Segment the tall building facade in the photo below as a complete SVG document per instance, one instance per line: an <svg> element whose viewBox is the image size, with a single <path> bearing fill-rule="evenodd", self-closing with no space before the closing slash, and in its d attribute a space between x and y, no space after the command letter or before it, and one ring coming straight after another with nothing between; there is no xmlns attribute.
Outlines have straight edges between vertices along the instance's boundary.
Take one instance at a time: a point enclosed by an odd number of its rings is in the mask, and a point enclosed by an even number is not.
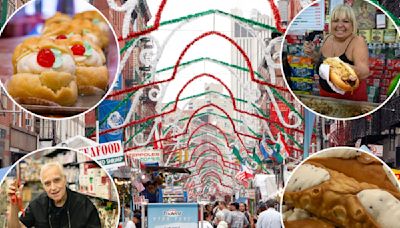
<svg viewBox="0 0 400 228"><path fill-rule="evenodd" d="M21 110L18 106L9 99L3 90L1 90L0 97L1 106L0 107L0 163L1 167L9 166L28 153L37 149L37 133L35 133L35 125L34 116Z"/></svg>
<svg viewBox="0 0 400 228"><path fill-rule="evenodd" d="M231 38L245 51L251 62L253 69L257 70L258 66L263 63L263 45L265 41L271 38L271 31L267 30L256 30L255 34L251 33L249 28L236 21L231 21ZM249 97L248 90L253 91L258 90L258 86L256 82L252 82L248 72L244 72L239 70L234 70L235 75L232 75L231 84L231 88L235 98L243 99L245 100ZM232 48L231 55L231 60L232 64L237 65L244 68L248 67L243 56L241 54L236 48ZM251 19L267 25L273 25L274 21L270 16L260 14L257 10L253 10ZM248 110L250 104L238 103L238 108L242 110ZM243 12L239 9L235 9L231 11L235 15L241 16ZM235 118L243 121L244 117L238 113L235 113ZM257 130L259 127L259 123L253 123L252 129ZM245 130L245 126L241 126L238 130L243 132ZM257 37L258 33L259 40Z"/></svg>
<svg viewBox="0 0 400 228"><path fill-rule="evenodd" d="M142 50L149 47L147 39L140 39L133 48L133 50L124 66L121 72L121 75L118 75L121 85L120 89L126 89L143 82L144 78L148 75L149 68L141 64L139 56ZM107 17L117 36L121 36L125 12L117 12L109 8L107 0L91 0L91 3L103 13ZM152 18L151 14L148 8L146 0L139 0L137 6L131 16L130 31L141 31L145 29L148 21ZM140 104L135 107L135 112L130 121L137 119L143 118L155 112L155 107L156 103L150 100L148 97L149 88L143 90L144 93L140 99ZM86 114L86 132L89 132L95 128L96 114L97 109ZM125 131L126 135L133 135L137 130L135 126L126 128ZM121 100L128 94L122 94L109 99L117 100ZM126 41L120 41L119 45L121 49L126 45ZM121 5L125 3L125 0L120 0L119 3ZM133 142L130 142L127 147L133 146ZM143 133L149 134L150 130L148 129Z"/></svg>

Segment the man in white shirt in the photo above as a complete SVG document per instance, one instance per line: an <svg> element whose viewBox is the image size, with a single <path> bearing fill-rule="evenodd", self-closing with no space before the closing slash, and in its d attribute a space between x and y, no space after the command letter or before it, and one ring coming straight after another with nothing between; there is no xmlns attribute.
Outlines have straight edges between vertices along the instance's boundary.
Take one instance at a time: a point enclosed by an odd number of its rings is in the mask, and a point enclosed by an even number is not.
<svg viewBox="0 0 400 228"><path fill-rule="evenodd" d="M212 215L210 212L206 211L204 211L203 214L203 221L199 221L199 228L213 228L212 223L211 225Z"/></svg>
<svg viewBox="0 0 400 228"><path fill-rule="evenodd" d="M275 200L271 199L270 199L266 201L266 206L268 209L260 213L258 219L256 228L281 228L281 215L280 213L276 211L274 207L277 202Z"/></svg>

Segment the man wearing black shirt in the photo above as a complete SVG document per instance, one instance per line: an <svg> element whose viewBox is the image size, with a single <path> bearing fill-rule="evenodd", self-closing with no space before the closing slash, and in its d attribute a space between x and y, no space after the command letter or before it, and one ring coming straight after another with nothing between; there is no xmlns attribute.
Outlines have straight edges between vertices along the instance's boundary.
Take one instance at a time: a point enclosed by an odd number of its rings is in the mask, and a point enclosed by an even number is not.
<svg viewBox="0 0 400 228"><path fill-rule="evenodd" d="M8 219L8 228L32 227L41 228L100 228L101 224L97 210L88 197L79 193L72 191L66 187L66 178L62 166L58 163L48 163L41 168L40 175L41 182L45 191L36 198L30 202L28 206L22 214L18 217L19 208L17 202L19 201L11 200L10 215ZM16 196L21 198L22 186L18 188L12 184L7 191L10 197Z"/></svg>

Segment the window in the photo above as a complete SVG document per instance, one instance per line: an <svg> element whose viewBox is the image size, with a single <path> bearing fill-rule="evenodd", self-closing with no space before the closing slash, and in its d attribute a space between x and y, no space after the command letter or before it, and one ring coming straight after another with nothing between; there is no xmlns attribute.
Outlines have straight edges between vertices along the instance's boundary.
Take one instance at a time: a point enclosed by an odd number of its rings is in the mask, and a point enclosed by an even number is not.
<svg viewBox="0 0 400 228"><path fill-rule="evenodd" d="M25 119L25 125L28 127L32 125L31 122L32 124L32 119Z"/></svg>
<svg viewBox="0 0 400 228"><path fill-rule="evenodd" d="M0 137L1 139L5 139L7 134L7 130L5 129L0 129Z"/></svg>

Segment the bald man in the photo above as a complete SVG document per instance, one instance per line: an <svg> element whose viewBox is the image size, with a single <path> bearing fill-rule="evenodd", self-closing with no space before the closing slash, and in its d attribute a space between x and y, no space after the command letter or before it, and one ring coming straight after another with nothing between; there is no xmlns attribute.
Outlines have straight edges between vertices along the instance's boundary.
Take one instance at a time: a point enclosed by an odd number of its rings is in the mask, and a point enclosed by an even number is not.
<svg viewBox="0 0 400 228"><path fill-rule="evenodd" d="M95 207L88 197L79 193L73 191L68 188L63 168L59 163L53 162L43 165L40 172L40 180L44 188L45 192L41 194L30 202L23 214L18 215L19 209L17 203L10 200L10 214L8 218L8 228L30 227L43 228L100 228L101 224L97 209ZM9 185L8 194L10 198L14 196L22 197L22 185L18 188L14 185Z"/></svg>

